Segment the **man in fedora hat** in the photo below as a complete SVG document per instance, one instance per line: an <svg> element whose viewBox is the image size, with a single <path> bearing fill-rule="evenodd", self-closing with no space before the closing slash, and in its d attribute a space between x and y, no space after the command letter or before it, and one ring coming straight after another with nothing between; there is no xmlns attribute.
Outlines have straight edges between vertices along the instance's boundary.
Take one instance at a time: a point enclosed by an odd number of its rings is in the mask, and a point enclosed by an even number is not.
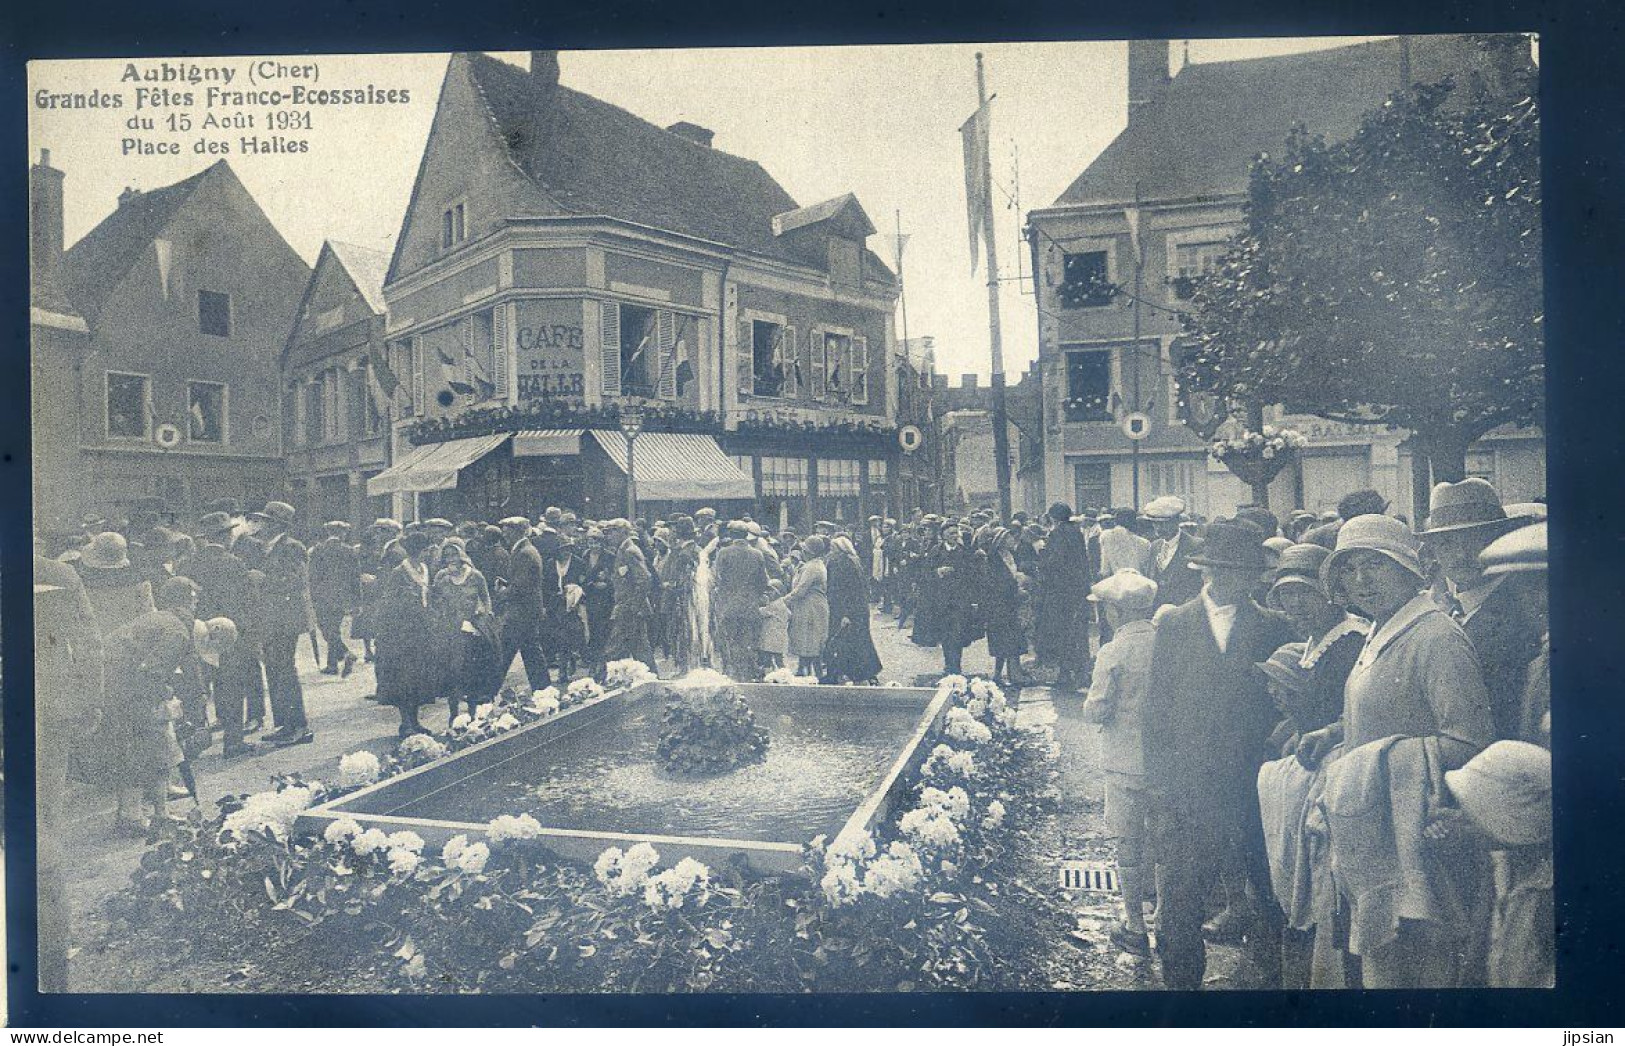
<svg viewBox="0 0 1625 1046"><path fill-rule="evenodd" d="M1041 591L1035 626L1035 636L1041 643L1040 658L1057 666L1056 687L1063 690L1075 690L1087 683L1091 665L1088 625L1093 613L1087 596L1094 579L1084 538L1078 526L1072 522L1073 512L1067 504L1055 503L1048 512L1052 527L1040 556Z"/></svg>
<svg viewBox="0 0 1625 1046"><path fill-rule="evenodd" d="M1215 521L1206 528L1205 539L1187 569L1201 576L1199 595L1165 612L1156 630L1143 727L1146 778L1154 813L1159 901L1157 946L1166 985L1178 989L1200 989L1207 962L1202 931L1206 900L1223 874L1242 872L1257 902L1244 938L1265 988L1279 983L1281 912L1274 906L1255 783L1258 769L1270 757L1269 740L1279 717L1255 665L1296 637L1286 618L1260 608L1248 597L1266 565L1262 531L1243 521Z"/></svg>
<svg viewBox="0 0 1625 1046"><path fill-rule="evenodd" d="M310 595L318 630L326 648L326 662L320 670L327 675L349 675L356 658L341 634L344 617L359 610L361 593L359 550L347 541L351 526L347 521L333 520L323 524L324 538L311 548L309 557Z"/></svg>
<svg viewBox="0 0 1625 1046"><path fill-rule="evenodd" d="M297 514L291 505L273 500L252 517L260 526L258 537L263 545L261 600L264 607L262 645L267 687L276 729L264 739L277 746L310 743L314 738L308 727L303 691L296 665L296 650L299 637L314 628L314 613L310 602L307 548L290 533Z"/></svg>
<svg viewBox="0 0 1625 1046"><path fill-rule="evenodd" d="M1522 521L1508 518L1495 487L1479 477L1470 477L1458 483L1441 482L1431 492L1427 527L1421 534L1425 550L1439 563L1445 584L1434 593L1469 637L1478 656L1490 697L1497 738L1518 737L1528 665L1539 655L1543 625L1537 620L1519 584L1508 585L1506 574L1487 575L1479 557L1496 539L1518 528Z"/></svg>

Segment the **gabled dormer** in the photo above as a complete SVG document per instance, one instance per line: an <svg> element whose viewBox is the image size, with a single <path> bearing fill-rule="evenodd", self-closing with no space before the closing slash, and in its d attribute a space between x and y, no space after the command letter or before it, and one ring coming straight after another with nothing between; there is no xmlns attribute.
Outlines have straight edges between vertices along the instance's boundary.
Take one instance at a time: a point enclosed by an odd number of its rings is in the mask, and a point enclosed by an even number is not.
<svg viewBox="0 0 1625 1046"><path fill-rule="evenodd" d="M828 272L832 284L853 289L861 288L864 278L865 242L877 231L853 193L847 193L838 197L774 216L772 222L774 235L804 261Z"/></svg>

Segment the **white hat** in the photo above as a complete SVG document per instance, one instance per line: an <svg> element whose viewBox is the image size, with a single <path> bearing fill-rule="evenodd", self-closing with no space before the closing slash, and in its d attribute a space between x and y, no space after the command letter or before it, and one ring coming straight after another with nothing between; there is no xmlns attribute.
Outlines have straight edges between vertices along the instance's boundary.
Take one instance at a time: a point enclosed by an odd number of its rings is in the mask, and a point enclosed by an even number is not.
<svg viewBox="0 0 1625 1046"><path fill-rule="evenodd" d="M1540 746L1521 741L1503 740L1490 745L1462 767L1445 773L1446 784L1462 810L1490 836L1504 845L1519 846L1545 842L1551 838L1552 825L1550 752Z"/></svg>
<svg viewBox="0 0 1625 1046"><path fill-rule="evenodd" d="M1087 598L1091 601L1109 603L1126 610L1149 610L1154 606L1158 590L1157 583L1141 574L1133 568L1125 567L1094 585Z"/></svg>
<svg viewBox="0 0 1625 1046"><path fill-rule="evenodd" d="M1143 507L1141 514L1142 518L1154 521L1171 521L1179 519L1187 512L1187 504L1181 497L1174 495L1164 495L1154 499Z"/></svg>

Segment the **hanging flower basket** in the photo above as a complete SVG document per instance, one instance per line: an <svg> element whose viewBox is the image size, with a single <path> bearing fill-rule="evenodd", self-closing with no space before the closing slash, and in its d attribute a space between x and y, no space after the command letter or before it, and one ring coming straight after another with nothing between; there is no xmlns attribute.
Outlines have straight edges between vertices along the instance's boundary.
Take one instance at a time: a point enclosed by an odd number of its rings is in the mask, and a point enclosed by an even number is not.
<svg viewBox="0 0 1625 1046"><path fill-rule="evenodd" d="M1299 450L1308 444L1306 438L1296 431L1267 425L1260 432L1244 431L1234 437L1214 441L1210 448L1211 455L1244 482L1254 487L1268 484L1296 459Z"/></svg>

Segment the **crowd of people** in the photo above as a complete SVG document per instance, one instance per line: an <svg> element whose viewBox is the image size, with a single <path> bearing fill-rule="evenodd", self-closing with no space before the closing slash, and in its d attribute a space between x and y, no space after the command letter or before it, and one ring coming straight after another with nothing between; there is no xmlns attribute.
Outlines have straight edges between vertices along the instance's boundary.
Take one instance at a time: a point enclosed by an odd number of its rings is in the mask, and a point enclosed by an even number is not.
<svg viewBox="0 0 1625 1046"><path fill-rule="evenodd" d="M36 553L40 758L44 779L78 777L116 795L115 830L153 835L166 825L166 802L190 786L190 761L219 739L227 759L313 740L295 655L306 636L323 674L346 676L371 663L377 701L397 708L401 737L421 731L421 707L445 698L451 717L495 695L517 663L536 689L630 658L680 674L707 665L741 681L815 676L822 683L876 683L883 669L869 628L875 603L920 645L941 648L944 673L961 673L965 648L984 638L999 681L1086 695L1081 714L1101 727L1107 822L1116 843L1122 915L1111 936L1122 950L1151 955L1145 905L1156 901L1156 952L1168 987L1202 986L1209 938L1241 943L1261 986L1542 985L1553 976L1544 506L1504 506L1488 482L1471 479L1435 488L1425 527L1415 530L1373 490L1353 493L1328 515L1244 507L1232 518L1200 520L1178 496L1160 496L1139 509L1054 506L1039 518L990 512L816 524L804 535L704 509L654 520L590 520L558 507L494 522L378 519L360 532L331 520L301 541L296 509L276 500L249 514L223 500L183 530L169 525L161 502L141 502L124 521L91 520L70 547Z"/></svg>

